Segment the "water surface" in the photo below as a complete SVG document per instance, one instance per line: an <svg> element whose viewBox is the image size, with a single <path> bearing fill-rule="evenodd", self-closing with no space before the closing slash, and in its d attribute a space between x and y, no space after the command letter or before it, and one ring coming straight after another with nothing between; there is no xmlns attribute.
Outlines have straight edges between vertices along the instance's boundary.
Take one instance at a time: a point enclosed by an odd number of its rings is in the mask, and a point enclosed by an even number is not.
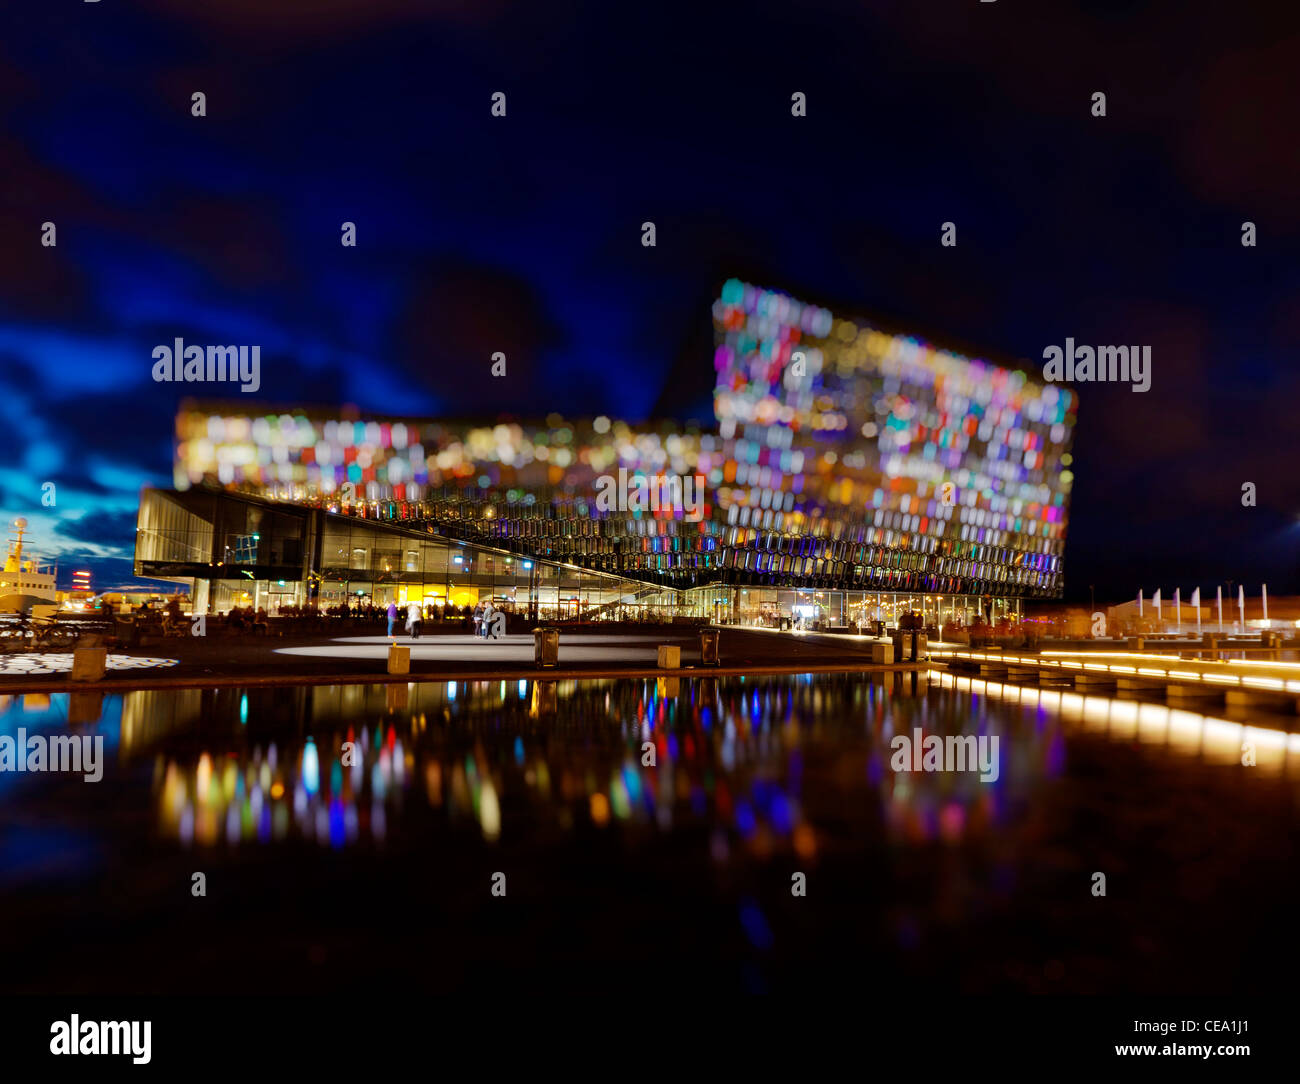
<svg viewBox="0 0 1300 1084"><path fill-rule="evenodd" d="M761 989L841 978L947 991L1154 991L1259 989L1294 948L1284 936L1294 908L1299 739L1163 706L940 676L838 675L437 683L0 697L0 735L82 733L104 737L105 779L0 772L0 908L10 931L3 989L191 992L528 987L597 990L640 985ZM981 783L978 772L895 771L892 738L920 735L998 738L997 780ZM1106 874L1106 896L1094 895L1095 874ZM193 895L194 873L204 875L206 896ZM1244 740L1257 763L1241 765Z"/></svg>

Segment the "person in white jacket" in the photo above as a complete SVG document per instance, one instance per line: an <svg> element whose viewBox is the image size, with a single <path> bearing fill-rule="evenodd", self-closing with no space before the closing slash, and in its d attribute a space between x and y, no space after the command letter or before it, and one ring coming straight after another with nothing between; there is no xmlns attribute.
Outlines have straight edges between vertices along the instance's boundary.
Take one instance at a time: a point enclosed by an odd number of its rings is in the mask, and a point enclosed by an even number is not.
<svg viewBox="0 0 1300 1084"><path fill-rule="evenodd" d="M421 610L419 604L415 602L408 603L407 611L406 632L413 638L419 638L421 632L422 622Z"/></svg>

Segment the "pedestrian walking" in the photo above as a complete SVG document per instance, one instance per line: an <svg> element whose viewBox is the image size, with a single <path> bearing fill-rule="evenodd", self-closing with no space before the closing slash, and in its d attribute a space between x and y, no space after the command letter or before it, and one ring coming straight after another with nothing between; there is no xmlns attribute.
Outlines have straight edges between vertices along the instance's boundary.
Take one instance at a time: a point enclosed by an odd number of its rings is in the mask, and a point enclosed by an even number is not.
<svg viewBox="0 0 1300 1084"><path fill-rule="evenodd" d="M390 601L387 607L388 635L390 638L394 636L398 617L398 611L395 601Z"/></svg>

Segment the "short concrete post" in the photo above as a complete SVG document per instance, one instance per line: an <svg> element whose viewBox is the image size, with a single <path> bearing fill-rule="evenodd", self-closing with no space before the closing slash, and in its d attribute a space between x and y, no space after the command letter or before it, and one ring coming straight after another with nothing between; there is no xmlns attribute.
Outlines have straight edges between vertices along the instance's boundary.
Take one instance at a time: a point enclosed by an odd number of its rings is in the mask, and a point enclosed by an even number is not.
<svg viewBox="0 0 1300 1084"><path fill-rule="evenodd" d="M102 680L106 670L107 649L103 647L79 647L74 649L73 656L73 668L71 677L73 681L90 682Z"/></svg>
<svg viewBox="0 0 1300 1084"><path fill-rule="evenodd" d="M559 628L538 627L534 631L535 663L538 668L555 668L558 664Z"/></svg>
<svg viewBox="0 0 1300 1084"><path fill-rule="evenodd" d="M410 647L391 643L388 654L387 670L388 674L410 674Z"/></svg>
<svg viewBox="0 0 1300 1084"><path fill-rule="evenodd" d="M907 633L901 630L894 630L891 637L894 657L894 661L901 662L910 661L908 655L908 645Z"/></svg>
<svg viewBox="0 0 1300 1084"><path fill-rule="evenodd" d="M661 669L678 669L680 665L680 645L658 645L657 666Z"/></svg>

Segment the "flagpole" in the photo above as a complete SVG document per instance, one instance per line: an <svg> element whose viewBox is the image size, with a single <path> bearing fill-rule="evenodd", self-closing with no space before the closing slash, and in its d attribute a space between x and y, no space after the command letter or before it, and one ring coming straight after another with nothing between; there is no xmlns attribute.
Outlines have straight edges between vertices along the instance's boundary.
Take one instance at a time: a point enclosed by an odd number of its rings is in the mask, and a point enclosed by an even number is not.
<svg viewBox="0 0 1300 1084"><path fill-rule="evenodd" d="M1267 599L1267 588L1266 584L1262 584L1262 593L1263 619L1267 628L1268 622Z"/></svg>
<svg viewBox="0 0 1300 1084"><path fill-rule="evenodd" d="M1220 584L1216 589L1218 618L1219 634L1223 633L1222 593L1222 588Z"/></svg>
<svg viewBox="0 0 1300 1084"><path fill-rule="evenodd" d="M1195 589L1192 601L1196 611L1197 637L1201 638L1202 633L1201 626L1201 611L1199 586Z"/></svg>
<svg viewBox="0 0 1300 1084"><path fill-rule="evenodd" d="M1241 628L1241 633L1244 634L1246 627L1244 613L1244 585L1239 585L1239 595L1238 599L1239 611L1239 616Z"/></svg>
<svg viewBox="0 0 1300 1084"><path fill-rule="evenodd" d="M1181 609L1180 588L1175 587L1176 616L1176 634L1181 636Z"/></svg>

